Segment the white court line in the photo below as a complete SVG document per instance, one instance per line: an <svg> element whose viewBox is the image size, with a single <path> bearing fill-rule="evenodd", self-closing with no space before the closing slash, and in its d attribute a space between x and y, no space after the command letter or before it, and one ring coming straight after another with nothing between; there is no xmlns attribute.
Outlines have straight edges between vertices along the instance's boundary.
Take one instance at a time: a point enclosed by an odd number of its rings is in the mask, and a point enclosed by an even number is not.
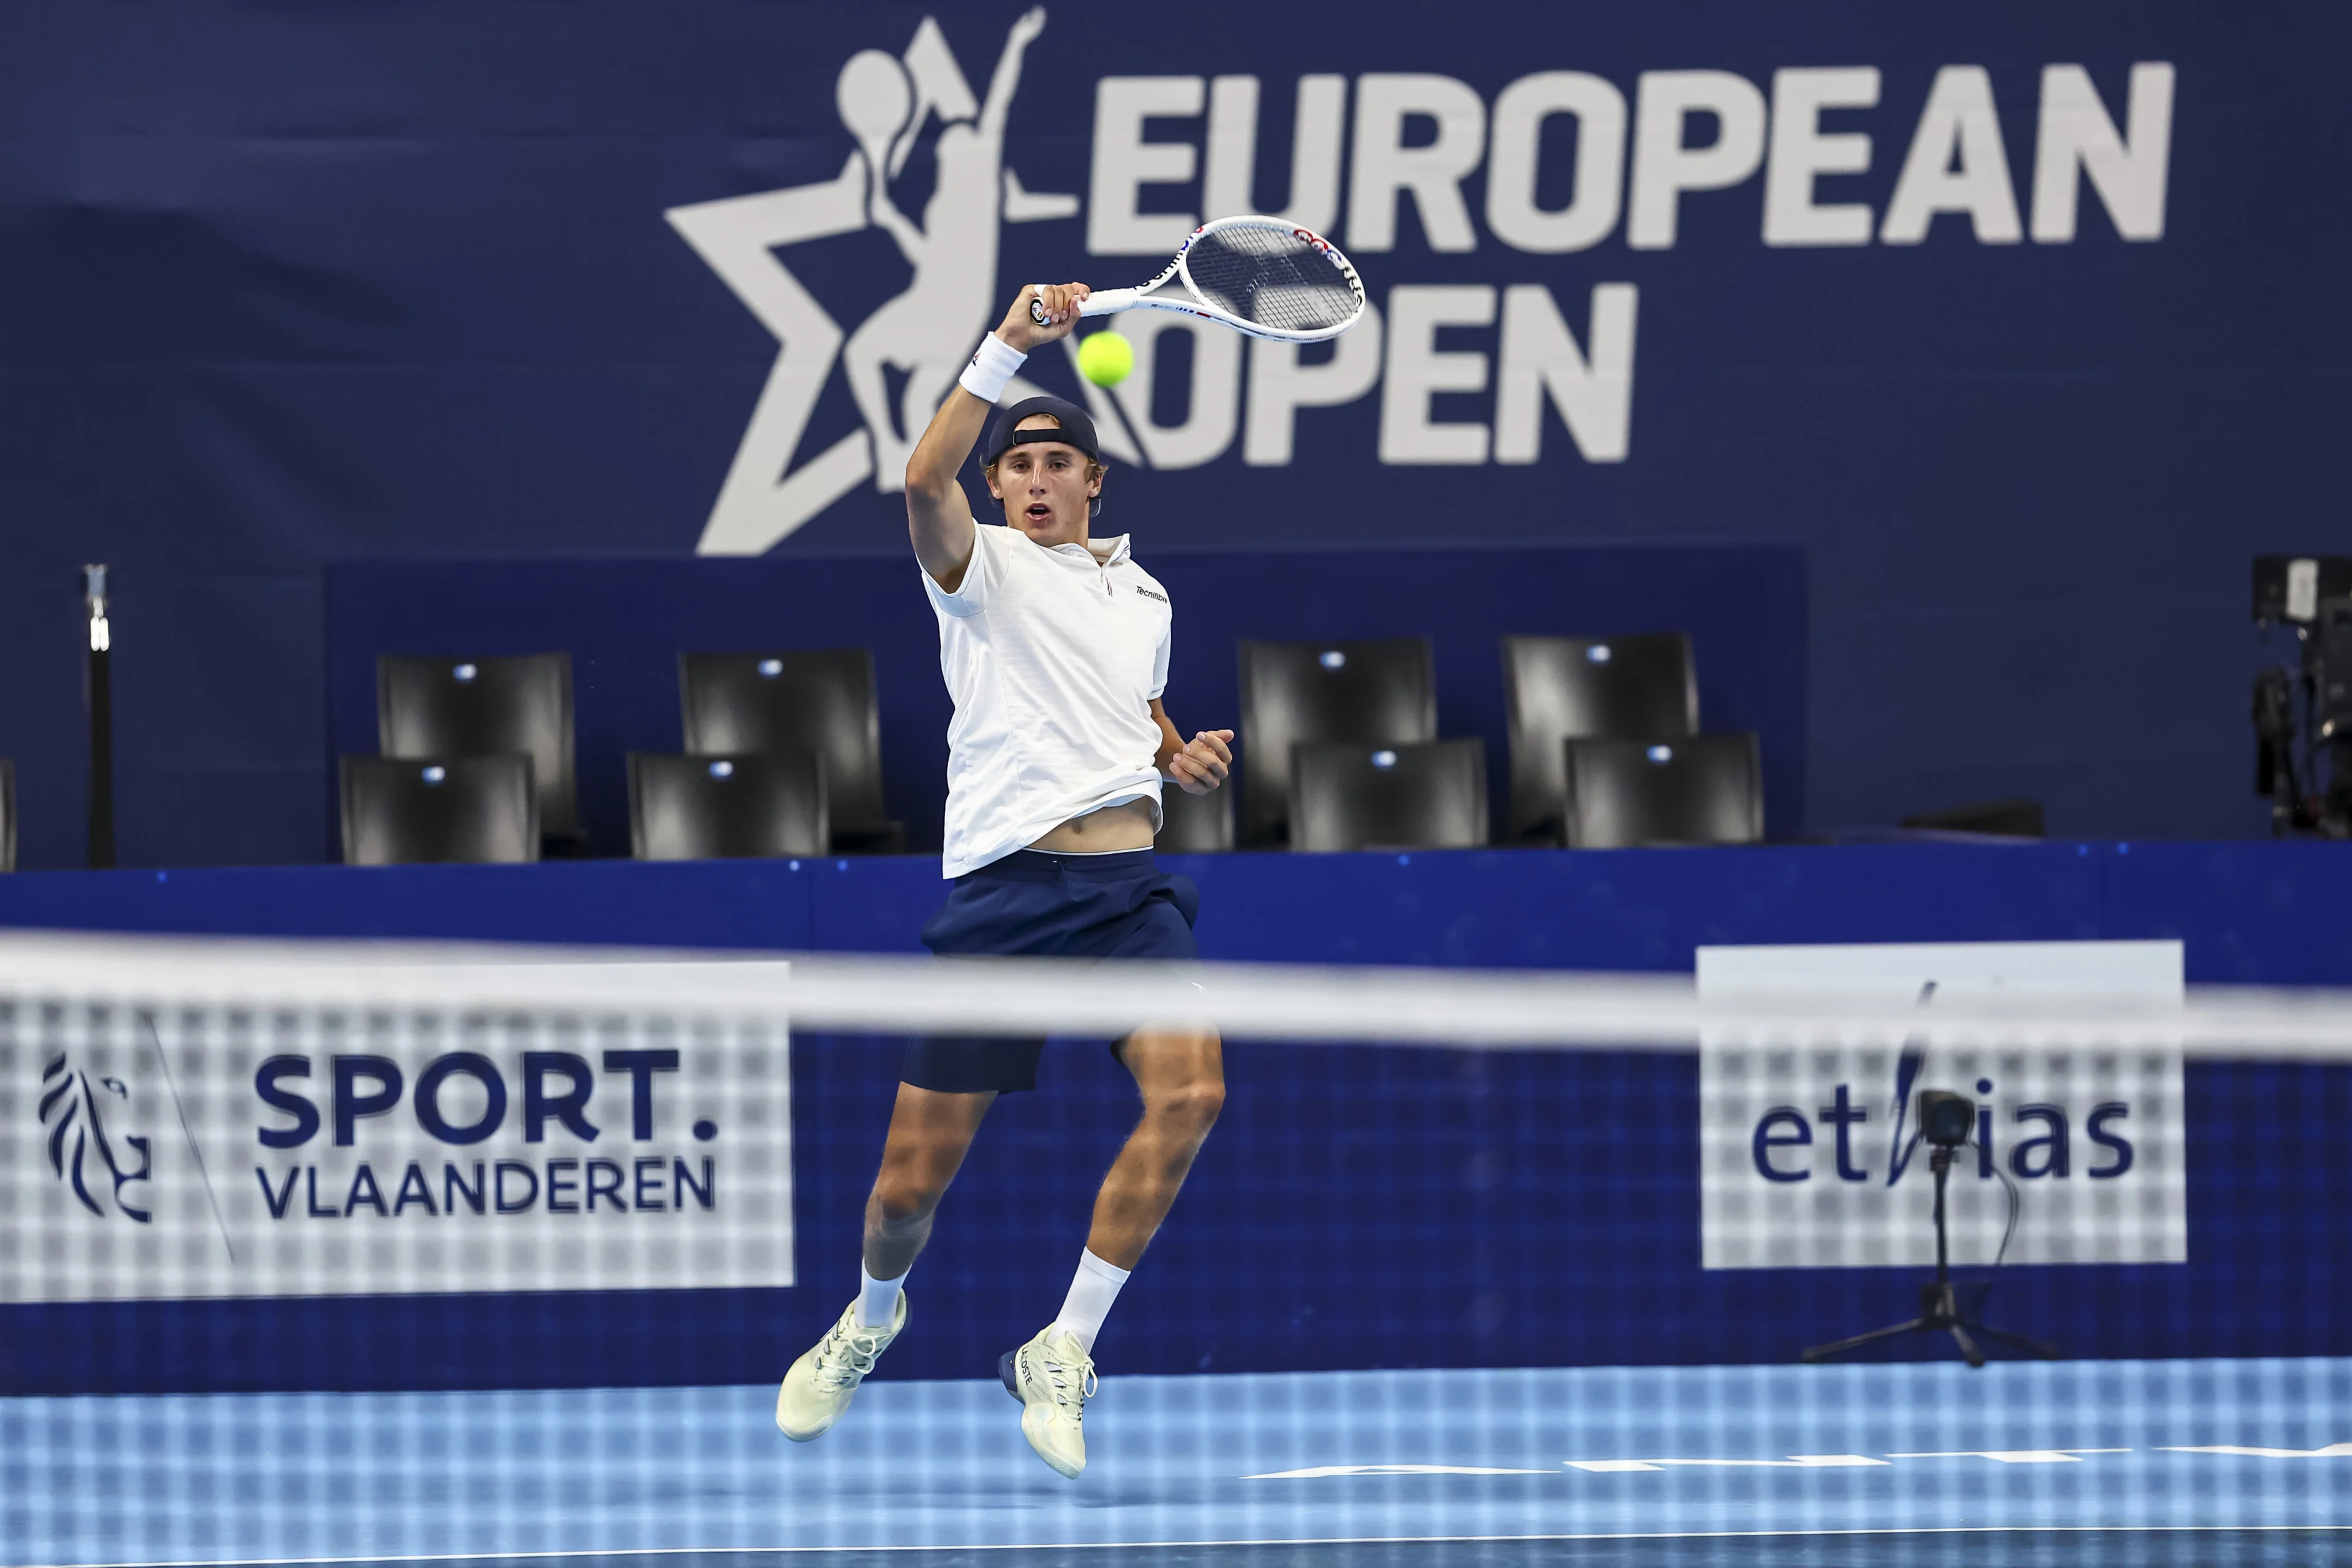
<svg viewBox="0 0 2352 1568"><path fill-rule="evenodd" d="M1559 1542L1675 1541L1919 1536L2097 1533L2180 1535L2221 1533L2352 1532L2352 1524L2067 1525L2032 1524L2020 1526L1886 1527L1803 1530L1559 1533L1509 1535L1411 1537L1326 1537L1237 1540L685 1548L672 1547L604 1550L509 1551L499 1552L212 1560L158 1560L99 1563L27 1564L25 1568L342 1568L362 1564L619 1560L665 1556L772 1556L883 1552L1109 1552L1178 1549L1430 1544L1497 1544Z"/></svg>
<svg viewBox="0 0 2352 1568"><path fill-rule="evenodd" d="M2046 1449L1951 1451L1888 1454L1890 1459L1955 1458L1977 1458L2005 1464L2080 1463L2079 1455L2130 1453L2130 1448L2090 1448Z"/></svg>
<svg viewBox="0 0 2352 1568"><path fill-rule="evenodd" d="M2282 1459L2352 1458L2352 1443L2338 1443L2316 1449L2304 1450L2229 1445L2197 1447L2175 1447L2161 1448L2161 1452L2194 1453Z"/></svg>
<svg viewBox="0 0 2352 1568"><path fill-rule="evenodd" d="M1436 1464L1372 1464L1328 1466L1249 1475L1239 1479L1245 1480L1326 1479L1336 1477L1413 1475L1469 1475L1475 1476L1533 1475L1549 1476L1554 1473L1548 1469L1454 1466Z"/></svg>

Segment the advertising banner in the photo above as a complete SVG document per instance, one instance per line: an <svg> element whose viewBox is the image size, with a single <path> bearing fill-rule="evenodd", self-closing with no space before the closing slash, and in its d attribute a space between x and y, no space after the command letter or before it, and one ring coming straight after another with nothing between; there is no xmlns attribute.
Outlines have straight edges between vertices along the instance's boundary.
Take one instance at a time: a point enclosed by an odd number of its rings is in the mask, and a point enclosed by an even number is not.
<svg viewBox="0 0 2352 1568"><path fill-rule="evenodd" d="M2062 942L1700 947L1698 987L1710 1001L1790 993L1916 1003L1921 1026L1911 1037L1785 1040L1720 1030L1701 1052L1701 1251L1705 1268L1929 1266L1936 1262L1930 1152L1920 1138L1919 1091L1950 1089L1975 1102L1975 1131L1951 1165L1947 1212L1954 1265L2186 1262L2189 1244L2180 1050L2118 1047L2091 1026L2062 1050L2041 1039L2031 1051L1936 1025L1936 1004L1972 998L2097 998L2179 1004L2183 994L2181 944L2176 942Z"/></svg>
<svg viewBox="0 0 2352 1568"><path fill-rule="evenodd" d="M1137 74L1160 49L1087 51L1120 68L1071 77L1038 6L993 29L873 15L840 43L805 57L807 101L830 101L837 118L805 128L838 167L821 179L669 206L667 220L770 334L778 351L698 542L704 553L762 552L849 497L898 492L915 440L1024 276L1000 262L1083 273L1097 288L1145 283L1205 219L1264 212L1341 244L1370 279L1371 309L1328 351L1249 341L1192 316L1141 310L1116 318L1135 348L1134 372L1108 391L1074 374L1075 338L1029 366L1006 400L1045 390L1088 398L1107 457L1126 468L1282 469L1341 450L1385 468L1544 470L1554 485L1580 469L1634 462L1644 336L1686 331L1691 289L1665 252L1698 250L1714 265L1748 268L1758 252L1786 251L1821 275L1856 276L1838 253L1877 253L1861 266L1890 285L1933 235L1955 272L1990 273L2027 242L2054 289L2079 234L2154 245L2166 236L2176 67L2121 52L2001 75L1969 59L1906 69L1793 59L1773 70L1559 68L1564 52L1474 81L1427 68L1408 45L1350 74L1313 47L1281 69L1258 50L1227 56L1218 69ZM876 277L906 279L902 290L876 299Z"/></svg>
<svg viewBox="0 0 2352 1568"><path fill-rule="evenodd" d="M583 1019L499 1011L146 1009L14 1003L0 1010L0 1301L791 1286L793 1279L789 1046L782 1026L621 1016Z"/></svg>

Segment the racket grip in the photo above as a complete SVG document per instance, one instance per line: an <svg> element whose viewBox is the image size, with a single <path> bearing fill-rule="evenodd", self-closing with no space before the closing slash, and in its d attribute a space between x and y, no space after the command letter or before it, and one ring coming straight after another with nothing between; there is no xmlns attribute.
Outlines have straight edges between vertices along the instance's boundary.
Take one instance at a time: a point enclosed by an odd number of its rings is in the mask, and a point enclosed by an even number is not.
<svg viewBox="0 0 2352 1568"><path fill-rule="evenodd" d="M1138 292L1131 288L1096 291L1079 304L1078 313L1082 317L1091 317L1118 312L1133 307ZM1047 324L1042 299L1033 295L1029 310L1033 321L1041 326ZM1041 294L1044 285L1031 285L1030 289Z"/></svg>

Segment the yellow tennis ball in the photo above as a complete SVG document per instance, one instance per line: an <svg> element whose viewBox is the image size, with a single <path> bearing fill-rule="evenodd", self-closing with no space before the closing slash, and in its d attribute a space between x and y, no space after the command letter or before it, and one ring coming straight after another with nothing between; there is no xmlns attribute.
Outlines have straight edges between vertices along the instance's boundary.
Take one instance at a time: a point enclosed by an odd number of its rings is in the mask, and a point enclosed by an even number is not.
<svg viewBox="0 0 2352 1568"><path fill-rule="evenodd" d="M1134 350L1129 341L1115 331L1100 331L1087 336L1079 345L1077 361L1081 374L1097 385L1111 386L1125 379L1132 371L1134 364Z"/></svg>

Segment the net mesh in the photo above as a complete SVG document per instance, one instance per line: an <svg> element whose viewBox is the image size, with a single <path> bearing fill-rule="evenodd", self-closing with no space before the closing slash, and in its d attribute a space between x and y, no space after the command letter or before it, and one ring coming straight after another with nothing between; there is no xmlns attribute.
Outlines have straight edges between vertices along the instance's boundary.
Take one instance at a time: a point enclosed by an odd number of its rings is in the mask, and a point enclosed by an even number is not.
<svg viewBox="0 0 2352 1568"><path fill-rule="evenodd" d="M1303 239L1290 227L1245 224L1212 230L1196 237L1183 253L1183 268L1198 296L1241 320L1276 330L1307 332L1325 331L1352 321L1363 307L1361 286L1325 250Z"/></svg>
<svg viewBox="0 0 2352 1568"><path fill-rule="evenodd" d="M810 1552L858 1561L1098 1560L1147 1544L1214 1563L2330 1562L2352 1522L2352 1347L2347 1347L2343 1130L2352 1117L2352 1011L2337 994L2184 991L2177 950L2003 957L1997 976L1941 954L1930 1001L1909 958L1857 980L1855 950L1712 950L1689 978L1216 966L1173 969L19 938L0 942L0 1553L12 1564ZM803 1447L776 1432L777 1382L858 1293L861 1240L908 1031L1049 1034L1037 1089L991 1106L906 1286L910 1318L837 1427ZM1062 1307L1104 1176L1139 1120L1138 1084L1104 1040L1152 1019L1223 1032L1223 1107L1172 1209L1101 1328L1084 1475L1066 1481L1037 1462L995 1368ZM1997 1364L1972 1372L1948 1328L1902 1331L1804 1364L1805 1351L1940 1307ZM1952 1291L1934 1289L1939 1174ZM1953 1126L1922 1126L1932 1093L1968 1101Z"/></svg>

